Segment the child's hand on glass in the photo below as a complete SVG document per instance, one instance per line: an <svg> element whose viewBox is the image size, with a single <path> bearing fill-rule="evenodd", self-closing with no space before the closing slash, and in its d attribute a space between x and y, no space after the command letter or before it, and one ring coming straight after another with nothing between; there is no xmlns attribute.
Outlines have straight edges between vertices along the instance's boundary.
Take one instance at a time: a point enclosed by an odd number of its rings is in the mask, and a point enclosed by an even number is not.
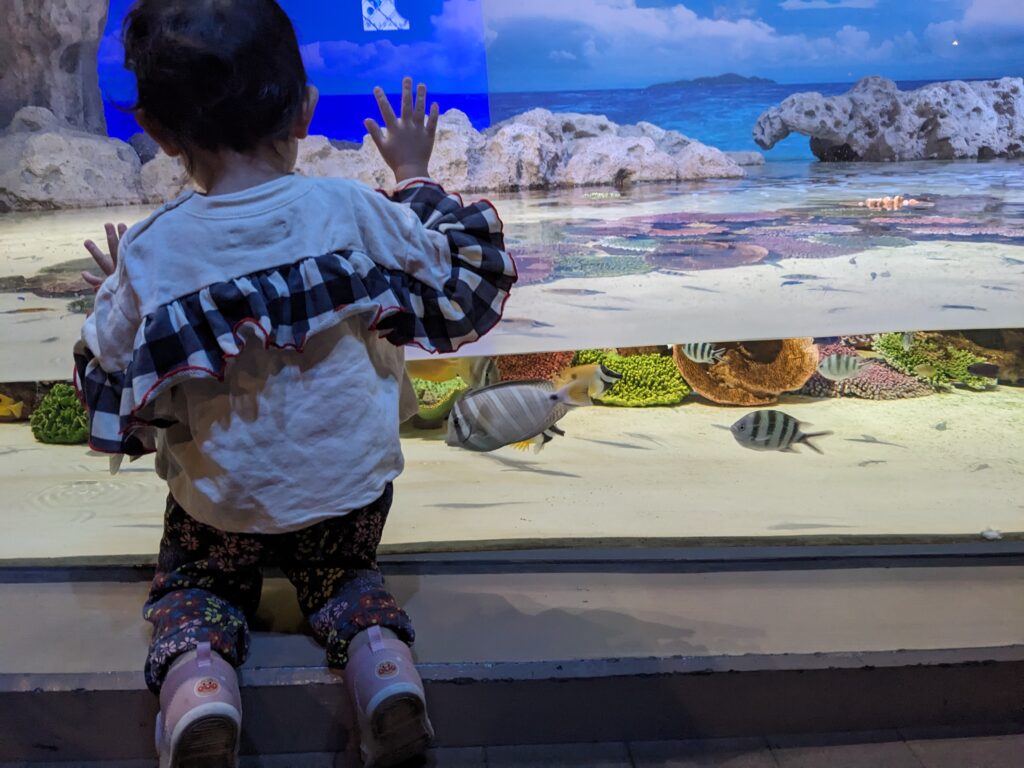
<svg viewBox="0 0 1024 768"><path fill-rule="evenodd" d="M93 258L103 274L99 275L92 272L84 271L80 273L83 279L97 292L106 276L112 275L116 268L119 242L127 230L126 224L120 222L116 227L111 223L105 223L105 228L109 254L104 254L92 240L85 241L84 246Z"/></svg>
<svg viewBox="0 0 1024 768"><path fill-rule="evenodd" d="M401 115L397 118L383 90L379 87L373 89L384 123L386 134L373 119L365 119L364 124L386 163L394 171L396 182L411 178L428 176L428 166L433 147L438 119L438 106L436 102L431 105L429 113L425 118L426 86L422 83L418 85L414 104L411 78L406 77L402 84Z"/></svg>

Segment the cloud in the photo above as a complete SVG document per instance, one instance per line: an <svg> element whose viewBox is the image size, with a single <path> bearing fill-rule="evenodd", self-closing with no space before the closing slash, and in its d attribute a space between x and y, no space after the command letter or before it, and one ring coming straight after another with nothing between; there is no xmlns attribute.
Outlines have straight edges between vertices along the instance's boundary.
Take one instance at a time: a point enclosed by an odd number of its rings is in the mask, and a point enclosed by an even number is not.
<svg viewBox="0 0 1024 768"><path fill-rule="evenodd" d="M577 55L569 51L563 50L555 50L550 53L548 58L552 61L560 63L562 62L573 61L577 60Z"/></svg>
<svg viewBox="0 0 1024 768"><path fill-rule="evenodd" d="M486 74L482 19L482 0L444 0L441 12L430 19L434 34L431 39L405 43L397 43L387 38L362 43L349 40L321 40L301 46L303 60L312 78L332 90L355 92L366 90L368 84L394 85L407 73L424 80L437 92L486 92Z"/></svg>
<svg viewBox="0 0 1024 768"><path fill-rule="evenodd" d="M561 56L560 78L569 87L633 87L666 79L711 74L730 70L751 74L793 70L799 66L802 75L813 79L820 72L856 70L857 74L873 74L863 67L897 57L907 41L903 38L875 38L866 30L848 24L830 36L783 32L761 19L735 13L704 16L682 3L656 6L639 6L636 0L491 0L485 4L485 16L490 40L488 61L492 85L496 90L515 90L544 80L543 66L550 66L550 43L540 48L542 41L560 40L559 49L575 53L575 62ZM875 0L842 0L863 3ZM734 12L743 5L732 5Z"/></svg>
<svg viewBox="0 0 1024 768"><path fill-rule="evenodd" d="M785 10L794 11L851 8L859 8L863 9L876 7L879 0L784 0L779 6Z"/></svg>
<svg viewBox="0 0 1024 768"><path fill-rule="evenodd" d="M1024 45L1024 4L1017 0L971 0L964 10L962 18L930 24L923 35L935 53L947 58L969 55L984 57L998 56L1007 51L1017 54ZM1014 71L1006 74L1021 75L1019 64ZM957 47L952 46L955 39Z"/></svg>

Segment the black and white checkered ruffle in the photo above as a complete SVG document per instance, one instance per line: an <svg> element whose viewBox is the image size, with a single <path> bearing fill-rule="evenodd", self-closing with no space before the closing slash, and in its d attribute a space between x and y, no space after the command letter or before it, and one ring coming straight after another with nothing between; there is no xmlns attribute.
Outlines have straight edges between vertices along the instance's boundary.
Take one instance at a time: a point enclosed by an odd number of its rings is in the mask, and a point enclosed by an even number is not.
<svg viewBox="0 0 1024 768"><path fill-rule="evenodd" d="M450 352L481 337L498 323L517 271L504 246L501 220L489 202L466 205L434 184L419 183L395 194L395 199L410 206L425 225L446 235L452 252L452 271L440 292L402 273L377 266L364 252L337 251L218 283L172 301L145 317L136 338L133 358L126 371L105 372L83 341L75 348L76 386L90 417L90 446L97 451L135 455L152 452L157 419L146 406L168 387L193 377L223 378L226 361L240 353L247 337L239 331L248 325L271 347L302 349L309 337L356 314L373 313L373 327L394 345L414 344L433 352Z"/></svg>

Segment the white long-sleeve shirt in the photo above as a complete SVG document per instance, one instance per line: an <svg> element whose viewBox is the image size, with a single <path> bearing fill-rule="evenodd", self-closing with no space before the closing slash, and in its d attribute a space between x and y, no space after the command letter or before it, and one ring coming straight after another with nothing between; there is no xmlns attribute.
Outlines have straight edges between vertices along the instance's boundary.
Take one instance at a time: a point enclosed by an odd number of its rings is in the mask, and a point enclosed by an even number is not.
<svg viewBox="0 0 1024 768"><path fill-rule="evenodd" d="M372 312L363 311L309 337L303 350L265 348L261 335L248 324L239 331L248 342L221 372L189 378L161 391L149 405L151 416L171 425L159 430L157 466L176 500L196 519L225 531L279 533L299 529L371 503L403 469L398 423L415 413L416 402L405 375L403 350L378 337ZM118 267L98 291L94 312L87 320L81 337L104 372L124 371L141 341L144 318L164 306L208 286L340 250L364 254L380 267L405 273L440 292L452 275L452 252L447 235L425 227L414 211L355 181L290 175L237 193L214 196L186 193L129 230L121 241Z"/></svg>

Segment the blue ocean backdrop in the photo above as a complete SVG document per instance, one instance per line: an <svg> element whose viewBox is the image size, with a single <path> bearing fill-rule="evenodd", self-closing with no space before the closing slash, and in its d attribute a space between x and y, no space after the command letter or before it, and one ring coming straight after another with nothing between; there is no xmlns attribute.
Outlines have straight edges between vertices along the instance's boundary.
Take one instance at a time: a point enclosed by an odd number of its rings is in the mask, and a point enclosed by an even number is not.
<svg viewBox="0 0 1024 768"><path fill-rule="evenodd" d="M603 114L616 123L650 122L726 151L759 150L752 138L752 129L761 113L794 93L816 91L828 96L845 93L853 85L849 82L798 84L751 83L733 85L705 85L689 84L677 87L612 90L535 92L527 93L455 94L434 95L442 111L455 108L465 112L479 130L534 108L544 108L552 111ZM350 95L322 94L311 131L337 140L360 141L365 133L362 122L366 116L380 117L371 94ZM813 161L807 137L793 135L765 154L769 161L794 160ZM132 116L107 103L108 132L113 136L126 139L139 130ZM920 87L932 81L903 81L898 84L904 90Z"/></svg>

